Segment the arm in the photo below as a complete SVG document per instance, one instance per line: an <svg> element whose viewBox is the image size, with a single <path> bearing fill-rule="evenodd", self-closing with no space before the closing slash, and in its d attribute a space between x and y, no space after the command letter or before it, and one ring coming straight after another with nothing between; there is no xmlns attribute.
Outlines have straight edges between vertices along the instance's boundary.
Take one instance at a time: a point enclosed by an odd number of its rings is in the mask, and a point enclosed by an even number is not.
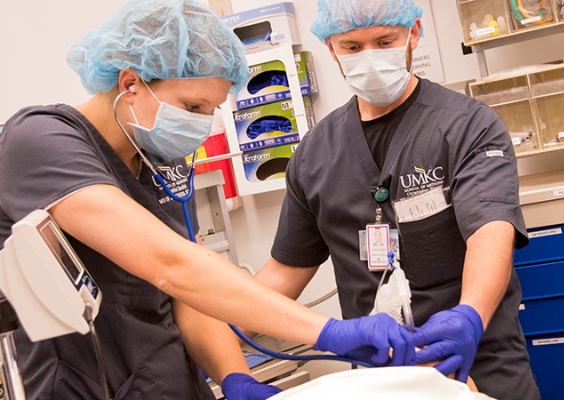
<svg viewBox="0 0 564 400"><path fill-rule="evenodd" d="M298 298L317 271L319 267L304 268L288 266L277 261L271 257L267 262L256 274L255 278L264 285L294 300Z"/></svg>
<svg viewBox="0 0 564 400"><path fill-rule="evenodd" d="M173 311L175 319L182 333L186 349L197 363L216 383L220 384L223 395L231 400L263 400L272 396L281 391L279 388L259 382L253 377L239 346L237 338L226 324L206 316L192 309L180 301L173 300Z"/></svg>
<svg viewBox="0 0 564 400"><path fill-rule="evenodd" d="M221 382L226 375L233 372L250 373L240 348L239 341L228 326L224 323L210 318L193 310L181 302L175 301L173 307L175 320L182 332L187 351L215 382ZM266 286L279 292L290 298L295 300L300 294L316 272L318 268L296 268L284 265L271 258L259 271L255 276L257 280ZM198 327L198 329L189 329L190 326Z"/></svg>
<svg viewBox="0 0 564 400"><path fill-rule="evenodd" d="M511 274L514 233L514 226L505 221L493 221L484 225L468 238L463 274L460 304L466 304L472 306L480 315L484 328L488 325L507 288Z"/></svg>
<svg viewBox="0 0 564 400"><path fill-rule="evenodd" d="M267 262L254 276L257 280L265 286L278 292L291 299L296 300L313 277L317 271L319 267L306 268L294 267L283 264L271 257ZM242 330L247 337L254 337L257 333L243 329Z"/></svg>
<svg viewBox="0 0 564 400"><path fill-rule="evenodd" d="M251 374L242 352L237 338L228 326L222 322L204 315L194 310L180 301L173 300L173 312L175 321L181 331L187 352L196 362L215 382L220 384L227 375L235 372L247 374Z"/></svg>
<svg viewBox="0 0 564 400"><path fill-rule="evenodd" d="M171 296L203 314L259 332L293 341L314 344L328 319L267 288L219 255L176 234L153 215L114 186L106 185L96 185L80 190L65 198L50 209L53 218L62 229L129 272L149 282ZM237 301L228 301L224 299L237 299Z"/></svg>
<svg viewBox="0 0 564 400"><path fill-rule="evenodd" d="M143 279L196 311L214 318L254 331L291 341L315 345L313 349L330 352L360 360L366 360L372 365L413 365L415 356L412 336L385 314L343 321L331 320L266 287L218 254L188 240L175 233L153 215L113 185L98 185L85 188L68 196L50 209L51 214L58 225L70 235L111 260L125 270ZM392 347L395 352L390 360L389 351Z"/></svg>

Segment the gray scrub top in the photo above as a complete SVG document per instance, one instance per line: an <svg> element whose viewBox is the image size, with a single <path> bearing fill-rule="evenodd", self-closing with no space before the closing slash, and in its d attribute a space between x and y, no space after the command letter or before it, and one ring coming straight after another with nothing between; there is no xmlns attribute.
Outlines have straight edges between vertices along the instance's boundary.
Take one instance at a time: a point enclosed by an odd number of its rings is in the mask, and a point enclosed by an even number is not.
<svg viewBox="0 0 564 400"><path fill-rule="evenodd" d="M493 110L481 102L444 88L422 78L420 92L398 127L391 142L382 170L377 167L361 127L356 97L327 116L306 134L289 163L287 171L287 192L281 212L278 230L271 252L274 259L286 265L308 267L321 265L330 255L334 266L343 318L351 318L367 315L373 307L376 290L381 274L368 271L367 262L359 259L359 232L375 220L376 203L371 192L375 187L386 186L390 192L390 199L382 204L383 220L399 230L401 267L405 272L412 291L412 306L416 325L421 326L433 313L454 307L459 302L466 239L482 225L495 220L509 221L515 227L517 248L529 243L518 199L518 179L512 143L503 122ZM478 381L478 387L491 386L490 395L503 396L503 391L494 388L496 382L487 378L491 366L499 366L508 362L520 366L511 387L532 386L530 400L536 397L523 337L517 317L522 292L514 271L508 289L484 336L471 376ZM436 187L442 187L449 207L438 213L419 221L397 224L392 202L417 195ZM498 349L500 342L506 345L506 355ZM481 363L482 354L487 354L487 362Z"/></svg>
<svg viewBox="0 0 564 400"><path fill-rule="evenodd" d="M135 178L99 132L74 108L64 105L24 108L8 121L0 138L0 246L9 235L11 225L35 209L45 207L79 189L97 184L109 184L119 188L181 235L187 236L181 204L170 200L161 187L153 181L152 172L143 166L139 179ZM99 337L110 394L120 399L135 400L155 399L164 400L193 399L214 399L213 393L200 374L197 366L186 353L181 334L172 317L170 297L149 283L129 273L67 234L69 241L102 291L103 298L99 313L94 323ZM89 335L71 334L35 343L31 343L21 328L14 333L28 400L68 400L101 398L103 394L99 381L97 362ZM147 155L157 167L162 166L163 171L175 171L164 176L174 192L185 187L186 163L182 159L169 162ZM195 205L191 203L191 214L194 220L194 231L198 230Z"/></svg>

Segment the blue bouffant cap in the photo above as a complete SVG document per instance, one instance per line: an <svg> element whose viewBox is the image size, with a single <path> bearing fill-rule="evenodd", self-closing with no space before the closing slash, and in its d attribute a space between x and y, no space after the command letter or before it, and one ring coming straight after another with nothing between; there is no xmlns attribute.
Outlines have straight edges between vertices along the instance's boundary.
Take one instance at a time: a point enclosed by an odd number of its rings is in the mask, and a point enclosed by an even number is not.
<svg viewBox="0 0 564 400"><path fill-rule="evenodd" d="M318 16L311 28L311 32L323 42L332 35L346 32L358 29L381 25L400 25L409 28L413 27L417 18L421 18L422 14L422 9L411 0L317 0Z"/></svg>
<svg viewBox="0 0 564 400"><path fill-rule="evenodd" d="M231 92L235 93L245 85L248 72L244 47L236 35L206 6L197 0L130 0L107 18L96 28L88 33L75 45L71 48L67 56L67 61L70 67L79 74L83 85L89 93L106 92L117 86L119 71L130 68L146 81L157 79L219 77L232 82Z"/></svg>

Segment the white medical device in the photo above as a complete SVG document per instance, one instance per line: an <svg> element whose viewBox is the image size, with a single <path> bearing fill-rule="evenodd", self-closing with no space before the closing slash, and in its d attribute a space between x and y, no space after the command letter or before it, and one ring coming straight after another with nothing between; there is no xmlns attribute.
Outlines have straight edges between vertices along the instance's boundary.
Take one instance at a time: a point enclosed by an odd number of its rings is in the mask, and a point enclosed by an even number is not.
<svg viewBox="0 0 564 400"><path fill-rule="evenodd" d="M36 210L12 226L12 235L4 242L4 247L0 252L0 289L15 310L19 320L31 341L37 341L76 332L86 334L91 330L84 316L87 305L91 310L91 319L96 318L102 298L101 292L59 228L45 210Z"/></svg>
<svg viewBox="0 0 564 400"><path fill-rule="evenodd" d="M411 293L408 280L406 279L404 271L397 267L394 270L387 283L382 285L378 290L375 299L374 308L370 315L380 312L386 313L396 320L400 324L405 324L408 329L413 330L414 324L411 308Z"/></svg>

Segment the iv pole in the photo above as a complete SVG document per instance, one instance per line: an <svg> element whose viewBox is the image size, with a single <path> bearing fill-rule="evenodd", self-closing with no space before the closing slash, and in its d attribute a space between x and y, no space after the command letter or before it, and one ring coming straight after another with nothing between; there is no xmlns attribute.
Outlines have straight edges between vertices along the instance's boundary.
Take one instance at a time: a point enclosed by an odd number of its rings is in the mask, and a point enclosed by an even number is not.
<svg viewBox="0 0 564 400"><path fill-rule="evenodd" d="M17 357L15 344L12 332L18 328L17 316L13 308L7 299L6 299L0 291L0 336L1 354L2 380L4 393L0 394L0 399L11 400L26 400L23 383L17 361Z"/></svg>

